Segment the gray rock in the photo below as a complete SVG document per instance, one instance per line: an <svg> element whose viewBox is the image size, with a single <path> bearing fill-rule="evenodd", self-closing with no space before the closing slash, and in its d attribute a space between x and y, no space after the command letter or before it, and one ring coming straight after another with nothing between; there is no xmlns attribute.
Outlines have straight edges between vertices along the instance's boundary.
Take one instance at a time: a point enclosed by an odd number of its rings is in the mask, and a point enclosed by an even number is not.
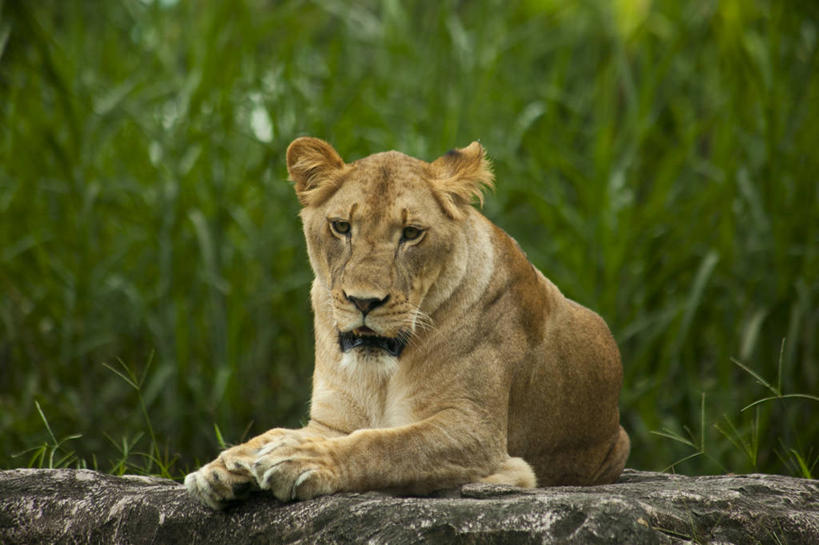
<svg viewBox="0 0 819 545"><path fill-rule="evenodd" d="M182 485L170 480L134 476L116 477L88 470L47 470L19 469L0 472L0 543L7 545L22 543L198 543L290 543L295 544L352 543L391 544L414 543L592 544L605 543L652 544L708 543L819 544L819 481L772 475L734 475L691 477L627 470L616 484L591 487L562 487L528 490L486 485L468 485L425 498L395 497L377 493L340 494L299 503L282 504L262 492L223 512L213 512L190 499Z"/></svg>

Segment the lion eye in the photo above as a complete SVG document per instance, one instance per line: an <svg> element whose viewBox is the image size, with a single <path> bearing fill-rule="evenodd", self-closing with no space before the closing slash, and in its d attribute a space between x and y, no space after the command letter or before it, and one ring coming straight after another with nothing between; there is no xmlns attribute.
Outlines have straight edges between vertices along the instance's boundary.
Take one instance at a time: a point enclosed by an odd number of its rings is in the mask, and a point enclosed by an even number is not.
<svg viewBox="0 0 819 545"><path fill-rule="evenodd" d="M337 233L341 235L346 235L350 233L351 226L349 222L340 220L331 221L331 226L333 230Z"/></svg>
<svg viewBox="0 0 819 545"><path fill-rule="evenodd" d="M410 241L419 238L423 231L419 228L408 226L403 229L402 234L402 239Z"/></svg>

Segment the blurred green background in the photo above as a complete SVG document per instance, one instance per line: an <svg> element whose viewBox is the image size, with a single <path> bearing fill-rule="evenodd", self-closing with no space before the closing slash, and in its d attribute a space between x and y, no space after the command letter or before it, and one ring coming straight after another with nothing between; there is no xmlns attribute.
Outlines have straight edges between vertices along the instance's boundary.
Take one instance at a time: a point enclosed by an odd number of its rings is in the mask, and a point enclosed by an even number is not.
<svg viewBox="0 0 819 545"><path fill-rule="evenodd" d="M4 0L0 7L0 467L82 465L107 470L179 475L216 455L220 447L277 425L298 426L306 417L313 353L308 290L311 279L293 193L285 181L284 150L293 137L308 134L325 138L348 160L392 148L429 160L479 138L494 162L498 189L488 197L484 213L518 240L534 263L570 297L602 313L618 340L624 361L623 422L633 439L630 467L696 473L763 471L815 476L819 470L819 190L819 13L812 3L746 0L698 1L339 1Z"/></svg>

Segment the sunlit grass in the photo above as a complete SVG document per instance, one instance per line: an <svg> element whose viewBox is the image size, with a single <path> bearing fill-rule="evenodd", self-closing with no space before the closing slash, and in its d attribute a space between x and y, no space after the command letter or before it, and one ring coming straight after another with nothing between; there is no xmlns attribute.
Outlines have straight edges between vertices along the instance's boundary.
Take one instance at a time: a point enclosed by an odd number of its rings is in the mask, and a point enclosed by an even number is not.
<svg viewBox="0 0 819 545"><path fill-rule="evenodd" d="M274 425L297 425L306 414L312 362L312 320L308 303L309 273L294 196L285 180L284 149L295 136L310 134L330 140L346 159L394 148L428 159L479 138L493 160L498 189L488 196L485 213L519 241L533 262L570 297L602 313L617 337L624 360L623 420L633 439L632 467L690 472L759 471L814 474L819 440L817 333L819 329L819 153L819 17L813 7L767 2L548 1L440 3L315 1L158 2L138 0L110 3L50 0L0 3L0 435L0 465L63 465L178 475L228 445Z"/></svg>

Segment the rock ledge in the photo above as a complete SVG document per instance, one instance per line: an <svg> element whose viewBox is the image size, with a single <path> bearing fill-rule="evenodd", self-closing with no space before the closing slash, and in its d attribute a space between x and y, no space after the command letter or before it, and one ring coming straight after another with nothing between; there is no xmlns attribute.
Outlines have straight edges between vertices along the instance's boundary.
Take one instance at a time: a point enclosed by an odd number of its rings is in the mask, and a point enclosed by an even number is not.
<svg viewBox="0 0 819 545"><path fill-rule="evenodd" d="M262 493L224 512L213 512L192 501L181 484L163 479L133 476L116 477L88 470L51 470L19 469L0 471L0 544L67 543L220 543L286 543L291 544L370 543L374 544L431 543L534 543L587 544L610 543L649 544L715 543L752 544L819 543L819 481L772 475L735 475L692 477L626 470L617 484L592 487L562 487L528 490L486 485L468 485L427 498L394 497L376 493L335 495L300 503L282 504Z"/></svg>

